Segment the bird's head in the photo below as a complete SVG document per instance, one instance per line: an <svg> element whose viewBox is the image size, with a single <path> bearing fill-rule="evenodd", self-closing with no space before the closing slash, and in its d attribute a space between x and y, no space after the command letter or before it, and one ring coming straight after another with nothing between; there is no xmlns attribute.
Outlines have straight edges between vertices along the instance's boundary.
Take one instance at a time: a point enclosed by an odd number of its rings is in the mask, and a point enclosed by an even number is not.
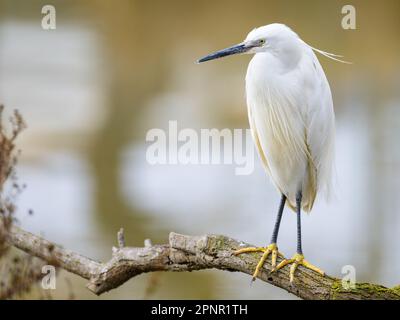
<svg viewBox="0 0 400 320"><path fill-rule="evenodd" d="M271 52L275 54L281 54L297 48L302 43L296 33L291 30L290 28L283 24L274 23L254 29L249 33L244 41L238 44L208 55L198 60L199 63L235 54L253 54L263 52Z"/></svg>

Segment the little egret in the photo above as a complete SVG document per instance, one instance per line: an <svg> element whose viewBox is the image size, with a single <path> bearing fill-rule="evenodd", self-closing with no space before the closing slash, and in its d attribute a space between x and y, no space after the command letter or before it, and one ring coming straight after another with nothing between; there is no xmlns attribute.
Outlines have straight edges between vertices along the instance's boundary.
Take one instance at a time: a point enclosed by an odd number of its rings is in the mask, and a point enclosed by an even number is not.
<svg viewBox="0 0 400 320"><path fill-rule="evenodd" d="M254 142L265 169L281 195L280 205L272 235L271 244L266 247L244 248L234 252L236 255L251 252L264 252L255 270L252 280L255 280L268 256L271 255L272 263L272 272L290 264L290 282L293 282L295 270L300 265L324 275L323 271L304 260L301 238L301 209L308 212L312 209L317 193L321 191L329 191L334 154L334 112L330 87L324 72L314 52L315 51L331 59L339 61L338 56L312 47L299 38L297 34L288 27L282 24L275 23L253 29L242 43L216 52L199 59L199 63L235 54L255 54L248 66L246 78L246 92L249 120ZM283 257L277 247L278 232L285 204L297 213L297 253L290 259L284 259L277 265L277 256Z"/></svg>

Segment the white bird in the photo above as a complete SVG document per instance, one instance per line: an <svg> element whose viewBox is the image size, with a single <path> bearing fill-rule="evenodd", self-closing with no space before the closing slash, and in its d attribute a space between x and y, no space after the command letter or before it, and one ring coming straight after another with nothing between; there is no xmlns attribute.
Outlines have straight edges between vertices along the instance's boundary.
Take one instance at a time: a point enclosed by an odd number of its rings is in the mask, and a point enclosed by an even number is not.
<svg viewBox="0 0 400 320"><path fill-rule="evenodd" d="M246 92L249 121L254 141L265 169L281 195L281 201L270 245L266 247L239 249L235 254L251 252L264 252L253 275L254 281L268 256L272 254L272 271L277 270L290 263L290 281L293 281L296 268L301 265L323 275L323 271L307 262L303 255L301 240L301 209L308 212L312 209L317 193L324 191L329 192L331 183L334 152L335 119L331 91L327 79L314 51L334 60L345 62L338 59L339 56L316 49L307 44L290 28L282 24L275 23L253 29L242 43L203 57L198 63L234 54L255 54L248 66L246 78ZM277 240L280 223L285 203L297 213L297 252L292 259L284 259L276 267L277 255L282 256L278 251Z"/></svg>

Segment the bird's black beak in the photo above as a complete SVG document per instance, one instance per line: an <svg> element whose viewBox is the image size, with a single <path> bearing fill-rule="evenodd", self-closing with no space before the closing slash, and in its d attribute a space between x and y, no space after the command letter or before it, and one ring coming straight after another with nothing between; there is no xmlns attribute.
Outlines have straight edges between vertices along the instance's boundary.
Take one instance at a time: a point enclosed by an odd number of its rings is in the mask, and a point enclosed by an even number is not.
<svg viewBox="0 0 400 320"><path fill-rule="evenodd" d="M248 51L248 50L252 48L251 46L248 46L244 43L240 43L240 44L224 49L218 51L208 55L198 60L197 63L201 63L207 61L216 59L231 55L244 53Z"/></svg>

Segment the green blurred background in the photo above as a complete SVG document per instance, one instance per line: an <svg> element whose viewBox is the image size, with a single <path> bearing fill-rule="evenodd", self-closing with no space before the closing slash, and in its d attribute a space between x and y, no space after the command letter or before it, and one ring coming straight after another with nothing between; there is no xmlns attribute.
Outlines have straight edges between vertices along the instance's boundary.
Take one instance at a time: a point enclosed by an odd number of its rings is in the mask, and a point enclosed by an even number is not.
<svg viewBox="0 0 400 320"><path fill-rule="evenodd" d="M95 259L108 260L118 229L124 226L128 246L142 246L146 237L157 243L166 242L170 231L188 234L221 233L262 246L269 241L279 200L279 196L267 178L257 158L254 174L237 177L231 165L149 165L146 161L146 132L152 128L167 128L169 120L177 120L179 128L248 128L244 91L244 79L249 56L241 56L201 65L195 65L196 59L210 52L239 42L255 27L275 22L286 23L312 46L345 56L353 65L341 64L319 56L331 85L337 118L336 193L334 200L327 204L321 198L316 204L311 215L303 218L304 250L307 258L330 274L340 277L343 265L354 265L358 281L378 282L390 286L398 284L400 268L400 216L397 211L397 198L400 187L400 66L399 57L400 5L399 1L238 1L136 1L120 0L72 1L0 0L0 102L6 105L8 112L18 107L29 126L18 142L22 151L18 173L20 181L28 185L18 201L18 218L23 227ZM65 272L60 272L53 298L68 298L71 290L76 298L100 299L173 298L279 299L293 297L285 292L259 281L250 287L250 278L241 274L215 271L188 273L158 273L143 275L98 298L85 289L85 281ZM295 252L295 217L287 209L280 232L280 249L289 257ZM57 11L57 29L48 31L41 29L42 5L53 4ZM347 3L356 7L357 30L343 30L341 9ZM38 298L41 293L37 289L27 297Z"/></svg>

